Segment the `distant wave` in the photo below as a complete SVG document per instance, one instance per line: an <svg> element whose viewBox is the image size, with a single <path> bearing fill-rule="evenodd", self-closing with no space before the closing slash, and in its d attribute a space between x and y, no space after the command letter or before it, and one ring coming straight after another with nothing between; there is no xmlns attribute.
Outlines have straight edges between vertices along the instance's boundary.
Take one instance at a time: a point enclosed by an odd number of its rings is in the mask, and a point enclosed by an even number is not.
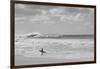
<svg viewBox="0 0 100 69"><path fill-rule="evenodd" d="M93 39L94 35L88 34L89 35L84 34L86 35L72 35L58 34L44 34L36 33L32 32L34 33L30 33L22 35L16 36L16 39L23 39L32 38L30 39L37 38L49 38L62 39L66 38L71 39Z"/></svg>

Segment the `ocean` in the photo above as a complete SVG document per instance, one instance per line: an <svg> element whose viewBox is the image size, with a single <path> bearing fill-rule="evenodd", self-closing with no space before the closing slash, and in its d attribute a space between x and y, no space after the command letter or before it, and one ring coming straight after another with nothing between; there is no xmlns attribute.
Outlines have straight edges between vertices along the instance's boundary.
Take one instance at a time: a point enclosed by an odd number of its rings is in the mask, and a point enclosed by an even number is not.
<svg viewBox="0 0 100 69"><path fill-rule="evenodd" d="M94 40L91 36L88 38L82 38L84 37L76 38L42 38L44 39L40 38L29 38L21 40L17 42L15 42L15 63L16 67L18 65L25 65L44 64L59 63L75 62L86 61L93 61L94 59ZM42 56L40 50L42 49L43 47L43 49L46 53L45 52Z"/></svg>

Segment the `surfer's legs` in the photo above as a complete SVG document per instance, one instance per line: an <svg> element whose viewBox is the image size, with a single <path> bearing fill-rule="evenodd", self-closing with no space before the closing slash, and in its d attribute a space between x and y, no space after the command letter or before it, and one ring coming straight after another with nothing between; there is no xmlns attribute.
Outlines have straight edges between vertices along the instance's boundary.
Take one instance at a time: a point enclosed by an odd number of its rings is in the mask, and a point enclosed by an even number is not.
<svg viewBox="0 0 100 69"><path fill-rule="evenodd" d="M43 53L40 54L43 55Z"/></svg>

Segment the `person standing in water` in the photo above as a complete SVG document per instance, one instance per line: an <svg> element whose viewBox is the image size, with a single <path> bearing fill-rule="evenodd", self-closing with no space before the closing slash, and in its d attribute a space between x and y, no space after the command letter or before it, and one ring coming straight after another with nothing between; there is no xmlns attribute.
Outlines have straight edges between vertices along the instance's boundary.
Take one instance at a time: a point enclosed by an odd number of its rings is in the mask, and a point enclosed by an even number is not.
<svg viewBox="0 0 100 69"><path fill-rule="evenodd" d="M41 52L41 56L42 55L47 52L43 50L43 48L40 50L39 51Z"/></svg>

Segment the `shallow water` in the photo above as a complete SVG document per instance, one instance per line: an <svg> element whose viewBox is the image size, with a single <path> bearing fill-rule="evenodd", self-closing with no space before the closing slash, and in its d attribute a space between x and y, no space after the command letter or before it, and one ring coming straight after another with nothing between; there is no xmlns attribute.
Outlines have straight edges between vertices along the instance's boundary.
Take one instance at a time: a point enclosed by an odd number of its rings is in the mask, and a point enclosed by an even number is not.
<svg viewBox="0 0 100 69"><path fill-rule="evenodd" d="M25 65L32 64L38 64L53 63L71 62L86 61L93 61L94 59L94 43L93 39L27 39L25 40L24 40L20 42L20 41L15 43L15 56L16 54L15 61L15 65L20 65L27 64ZM42 48L47 52L43 55L42 56L40 51L38 51Z"/></svg>

